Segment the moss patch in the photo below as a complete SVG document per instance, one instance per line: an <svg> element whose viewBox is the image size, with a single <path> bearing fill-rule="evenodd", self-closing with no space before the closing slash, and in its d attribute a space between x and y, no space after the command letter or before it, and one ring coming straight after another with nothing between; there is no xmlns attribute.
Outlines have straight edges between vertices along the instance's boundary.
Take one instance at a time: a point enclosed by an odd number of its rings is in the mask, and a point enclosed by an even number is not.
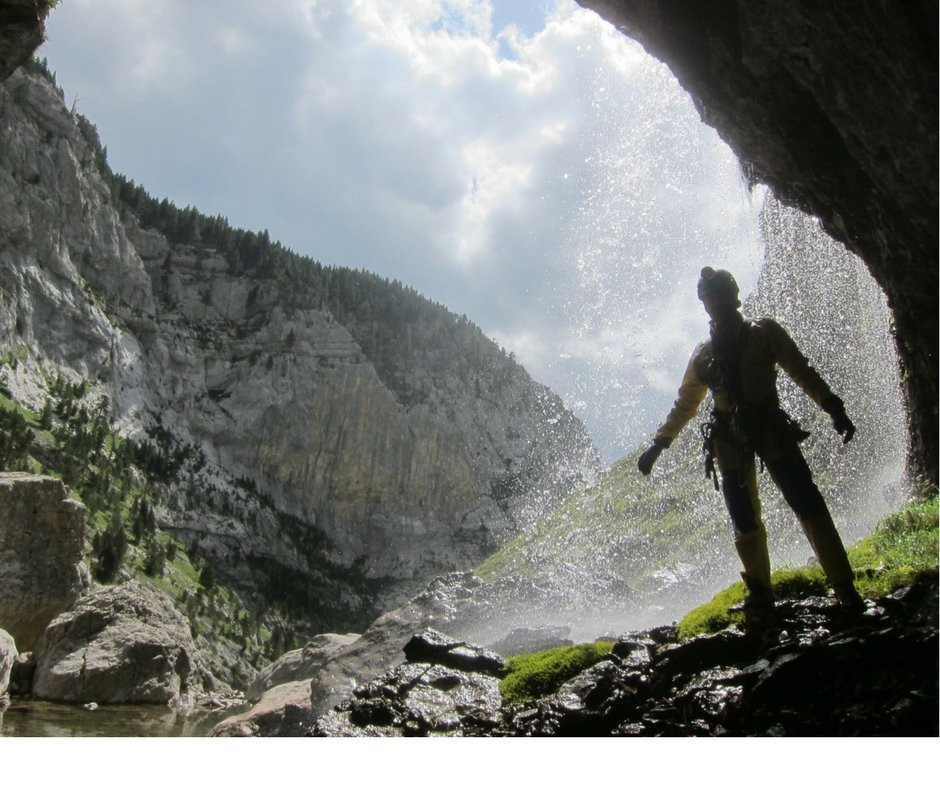
<svg viewBox="0 0 940 788"><path fill-rule="evenodd" d="M555 692L562 684L598 662L613 649L613 643L608 641L559 647L534 654L514 656L507 661L506 674L499 687L504 703L511 704L534 700Z"/></svg>

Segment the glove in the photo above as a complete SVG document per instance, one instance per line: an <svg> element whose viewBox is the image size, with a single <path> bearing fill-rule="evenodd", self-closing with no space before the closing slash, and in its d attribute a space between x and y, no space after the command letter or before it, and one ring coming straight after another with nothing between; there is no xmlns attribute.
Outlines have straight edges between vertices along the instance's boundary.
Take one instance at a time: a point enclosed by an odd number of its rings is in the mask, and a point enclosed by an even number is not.
<svg viewBox="0 0 940 788"><path fill-rule="evenodd" d="M643 475L649 475L655 462L661 453L667 446L655 440L652 445L641 454L637 464L638 468Z"/></svg>
<svg viewBox="0 0 940 788"><path fill-rule="evenodd" d="M832 418L833 427L838 434L843 437L843 444L847 444L853 437L855 433L855 426L846 413L843 402L837 397L834 396L826 399L822 404L822 407Z"/></svg>

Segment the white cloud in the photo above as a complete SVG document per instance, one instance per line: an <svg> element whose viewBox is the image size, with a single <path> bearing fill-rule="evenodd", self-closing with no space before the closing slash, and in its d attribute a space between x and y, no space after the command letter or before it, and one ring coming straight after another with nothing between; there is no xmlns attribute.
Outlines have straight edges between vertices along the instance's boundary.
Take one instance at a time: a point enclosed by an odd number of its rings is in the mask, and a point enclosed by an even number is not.
<svg viewBox="0 0 940 788"><path fill-rule="evenodd" d="M484 0L317 0L258 3L254 0L71 0L52 11L45 51L67 92L80 97L79 108L97 124L114 166L158 195L228 216L234 225L269 229L272 237L325 263L363 267L406 282L478 323L570 401L586 403L580 411L612 456L633 448L666 398L657 392L678 376L704 323L693 291L699 267L727 260L744 286L756 277L756 226L733 157L711 129L705 127L667 69L594 15L569 0L559 0L541 21L533 13L536 3L511 18L510 5ZM602 435L615 412L620 435Z"/></svg>

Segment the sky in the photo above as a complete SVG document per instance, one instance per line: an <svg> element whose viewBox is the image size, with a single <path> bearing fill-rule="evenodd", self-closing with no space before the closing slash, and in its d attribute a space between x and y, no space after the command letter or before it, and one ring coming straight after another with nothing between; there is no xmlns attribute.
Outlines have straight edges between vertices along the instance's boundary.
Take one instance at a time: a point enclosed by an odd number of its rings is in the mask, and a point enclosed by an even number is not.
<svg viewBox="0 0 940 788"><path fill-rule="evenodd" d="M96 125L113 169L143 185L152 196L227 217L233 226L268 231L273 239L324 264L366 269L404 283L471 320L520 361L535 379L553 388L585 423L607 463L645 444L670 406L692 347L706 335L706 319L695 297L695 281L703 264L730 268L746 294L755 283L762 255L757 226L760 195L750 195L732 151L702 121L669 70L593 13L565 0L199 0L62 0L47 19L47 42L41 47L69 103Z"/></svg>

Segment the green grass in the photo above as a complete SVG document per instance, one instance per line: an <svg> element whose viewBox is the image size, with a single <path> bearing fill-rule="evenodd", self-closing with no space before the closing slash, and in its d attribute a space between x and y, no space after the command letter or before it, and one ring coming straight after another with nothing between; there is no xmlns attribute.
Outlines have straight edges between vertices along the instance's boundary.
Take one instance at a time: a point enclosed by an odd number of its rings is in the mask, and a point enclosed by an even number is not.
<svg viewBox="0 0 940 788"><path fill-rule="evenodd" d="M534 654L511 657L507 662L506 674L499 685L504 704L515 704L537 699L554 692L566 681L600 661L614 647L612 642L603 641L594 643L558 647Z"/></svg>
<svg viewBox="0 0 940 788"><path fill-rule="evenodd" d="M884 518L871 536L861 540L847 551L855 573L855 584L862 596L870 598L882 597L912 582L920 574L936 571L938 559L938 498L912 504ZM730 625L743 623L743 612L728 609L745 600L745 584L738 582L720 592L709 602L692 610L678 623L679 639L718 631ZM771 575L776 599L798 598L826 593L827 586L821 569L817 566L777 571Z"/></svg>
<svg viewBox="0 0 940 788"><path fill-rule="evenodd" d="M912 504L884 518L875 532L848 550L850 560L856 571L856 583L862 595L870 597L884 596L897 588L910 583L921 572L936 567L938 562L938 498Z"/></svg>

